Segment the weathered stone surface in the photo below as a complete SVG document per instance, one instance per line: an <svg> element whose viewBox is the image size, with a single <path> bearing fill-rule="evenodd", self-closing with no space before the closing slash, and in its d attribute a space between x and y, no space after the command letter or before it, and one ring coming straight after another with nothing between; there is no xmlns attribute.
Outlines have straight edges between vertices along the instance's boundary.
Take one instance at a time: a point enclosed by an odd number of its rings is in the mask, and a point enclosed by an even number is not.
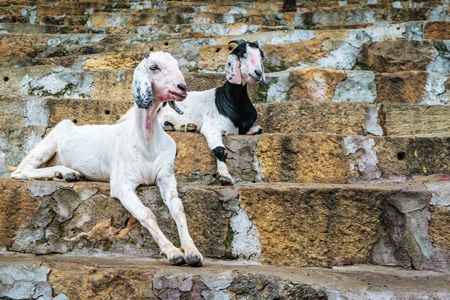
<svg viewBox="0 0 450 300"><path fill-rule="evenodd" d="M91 58L86 61L84 68L89 70L94 69L134 69L145 56L141 53L132 53L128 55L125 53L112 53L114 54L109 53L101 56L97 58Z"/></svg>
<svg viewBox="0 0 450 300"><path fill-rule="evenodd" d="M373 138L376 143L373 149L376 153L378 162L377 167L381 173L383 178L397 178L422 175L423 176L433 174L450 174L450 165L445 158L450 154L447 146L450 141L449 137L398 137L393 139Z"/></svg>
<svg viewBox="0 0 450 300"><path fill-rule="evenodd" d="M345 80L341 82L336 86L332 100L334 102L344 102L375 103L377 95L376 93L375 78L375 73L368 71L354 71L348 70L346 72L346 76Z"/></svg>
<svg viewBox="0 0 450 300"><path fill-rule="evenodd" d="M177 155L175 159L175 174L180 182L201 182L204 184L210 184L216 181L215 174L217 167L216 159L213 153L208 147L204 136L198 133L171 132L170 134L175 140L177 144ZM259 173L253 165L255 161L253 157L258 141L258 136L232 136L232 138L224 137L224 143L228 150L227 164L231 174L236 182L252 182L257 180Z"/></svg>
<svg viewBox="0 0 450 300"><path fill-rule="evenodd" d="M255 102L282 102L304 100L311 100L341 102L366 102L370 103L381 102L439 104L450 104L449 76L444 74L427 72L374 73L367 71L339 71L314 67L295 69L278 73L266 74L270 85L268 89L261 84L248 85L248 91L251 99ZM6 95L13 95L67 98L87 98L98 100L131 101L131 82L134 70L129 68L141 54L127 53L124 57L136 57L131 60L117 61L107 59L97 66L91 65L95 60L89 60L88 67L97 69L75 70L71 68L48 66L38 66L19 68L8 68L0 69L0 93ZM225 75L219 66L222 71L215 73L186 73L185 78L190 91L204 90L221 86L225 81ZM72 62L57 60L59 64L71 66ZM191 61L185 60L185 68L190 69ZM191 67L196 68L196 63Z"/></svg>
<svg viewBox="0 0 450 300"><path fill-rule="evenodd" d="M292 99L303 100L308 100L329 101L333 98L335 89L337 84L345 79L346 76L344 71L333 70L329 69L324 69L312 67L301 69L297 69L290 72L291 79L294 85L290 92Z"/></svg>
<svg viewBox="0 0 450 300"><path fill-rule="evenodd" d="M364 182L378 179L391 180L413 176L446 173L450 173L450 166L444 158L450 156L446 146L449 142L449 137L393 137L389 138L379 137L348 136L344 137L322 134L263 134L260 138L255 152L262 178L265 182L298 182L309 183L313 182L332 183L344 183L356 181Z"/></svg>
<svg viewBox="0 0 450 300"><path fill-rule="evenodd" d="M431 216L437 215L437 223L432 224L430 232L440 240L436 244L428 233L429 213L427 205L432 193L420 182L411 184L381 185L321 185L317 184L301 185L288 183L248 185L229 187L189 186L181 184L178 188L185 209L191 235L200 251L207 257L239 257L256 260L266 264L281 265L329 267L333 265L352 264L368 261L384 265L412 267L450 272L450 264L437 263L441 261L450 262L450 253L447 249L446 230L442 230L448 211L443 213L432 209ZM8 224L18 224L13 228L8 227L0 245L14 251L42 254L54 253L93 254L106 256L129 255L158 257L158 247L147 231L129 214L117 200L109 198L109 184L93 182L65 183L46 181L32 181L22 182L10 179L1 179L5 191L16 185L23 189L28 188L33 209L21 209L18 214L8 215ZM174 244L179 244L176 227L161 199L157 187L138 187L137 193L142 202L153 211L163 232ZM16 196L3 192L5 211L10 211ZM246 243L258 246L249 252Z"/></svg>
<svg viewBox="0 0 450 300"><path fill-rule="evenodd" d="M223 85L226 80L224 71L217 73L190 73L184 74L185 80L189 91L201 91L210 89L218 87ZM253 86L248 86L248 89L251 90L251 87L256 85L251 85ZM224 66L226 61L224 61L222 66ZM255 98L252 94L251 97Z"/></svg>
<svg viewBox="0 0 450 300"><path fill-rule="evenodd" d="M291 67L295 67L299 65L300 62L307 63L313 62L320 58L328 56L328 52L321 47L324 40L323 38L313 38L313 39L296 42L285 45L279 45L267 44L262 47L266 57L265 64L266 68L270 71L281 71Z"/></svg>
<svg viewBox="0 0 450 300"><path fill-rule="evenodd" d="M0 245L5 246L11 246L13 243L15 234L37 210L39 205L39 200L33 197L31 192L27 188L26 184L19 181L6 181L0 180L0 192L1 196L0 207Z"/></svg>
<svg viewBox="0 0 450 300"><path fill-rule="evenodd" d="M384 224L386 224L388 235L380 239L389 246L383 250L374 248L374 250L390 255L393 258L389 265L406 265L410 262L415 269L424 269L424 263L433 259L433 251L432 242L428 233L428 228L429 212L426 206L431 197L431 193L424 191L420 192L419 187L409 186L401 193L389 196L387 202L393 206L386 206L385 212L381 218ZM375 258L376 256L376 251L372 251ZM375 259L372 260L376 263L381 263ZM390 240L386 243L387 238Z"/></svg>
<svg viewBox="0 0 450 300"><path fill-rule="evenodd" d="M424 39L435 40L450 40L450 25L448 21L433 21L425 23L424 28Z"/></svg>
<svg viewBox="0 0 450 300"><path fill-rule="evenodd" d="M359 103L328 103L313 101L297 101L299 102L260 104L255 105L259 116L256 123L262 127L264 133L297 133L324 132L334 133L342 135L361 135L365 133L365 126L367 111L367 105Z"/></svg>
<svg viewBox="0 0 450 300"><path fill-rule="evenodd" d="M228 290L231 297L236 297L237 299L241 297L251 297L263 299L290 299L288 298L297 299L328 299L325 291L319 288L319 289L314 288L306 284L299 284L295 282L283 280L270 275L249 273L240 271L234 272L234 279Z"/></svg>
<svg viewBox="0 0 450 300"><path fill-rule="evenodd" d="M448 275L429 271L412 271L407 269L366 265L345 267L336 267L332 269L304 268L287 268L283 267L222 263L207 260L203 268L172 267L155 260L131 257L112 258L69 256L53 255L55 256L1 255L0 267L13 268L25 271L32 275L36 269L45 269L49 273L40 284L46 285L53 294L36 294L32 299L42 296L59 300L96 298L101 299L134 297L132 299L163 299L194 298L217 299L253 298L258 299L262 296L266 299L316 299L339 298L360 299L369 297L378 299L395 298L438 297L443 299L448 298L450 292L448 288ZM35 285L30 285L29 290L21 289L25 292L33 294Z"/></svg>
<svg viewBox="0 0 450 300"><path fill-rule="evenodd" d="M85 100L69 99L62 101L58 99L51 98L49 99L43 99L49 111L48 127L52 128L61 121L68 118L78 126L90 124L115 124L120 118L123 115L133 106L132 102L122 101L107 101Z"/></svg>
<svg viewBox="0 0 450 300"><path fill-rule="evenodd" d="M31 58L36 56L39 52L47 48L47 42L49 38L48 36L40 35L41 36L29 35L20 35L20 39L18 35L0 35L0 57L6 57L10 56L19 57L27 57Z"/></svg>
<svg viewBox="0 0 450 300"><path fill-rule="evenodd" d="M430 212L432 216L429 225L429 232L430 236L433 241L433 245L440 248L444 249L450 253L450 207L430 206ZM442 190L439 192L443 192L446 190Z"/></svg>
<svg viewBox="0 0 450 300"><path fill-rule="evenodd" d="M444 158L448 155L445 146L448 142L448 137L396 137L388 138L357 135L343 136L313 133L299 134L303 131L350 134L359 132L367 126L367 122L358 125L358 119L366 118L370 115L368 111L364 112L362 104L358 113L349 109L355 119L344 117L351 123L340 122L339 113L346 112L337 110L342 104L337 105L333 111L331 105L322 110L311 102L310 108L305 103L292 105L314 117L318 116L314 122L322 119L327 126L321 129L308 124L312 121L306 117L300 120L295 120L295 110L286 114L285 120L289 121L292 114L292 124L285 124L281 112L277 122L268 112L267 118L261 118L263 127L275 130L281 126L285 126L283 134L264 134L260 136L234 136L224 137L225 146L230 150L227 162L231 173L237 182L253 182L261 180L272 182L282 181L346 183L350 181L361 181L379 179L390 180L391 178L449 172L449 166ZM17 101L5 102L8 112L17 111L5 119L3 142L4 160L2 170L3 177L8 177L7 166L16 166L28 151L38 142L48 129L53 127L59 121L68 117L77 124L102 123L110 124L116 122L117 118L128 109L130 104L124 102L120 105L109 102L72 101L70 107L52 99L42 100L31 100L27 102L25 114L25 107ZM175 161L175 172L179 182L197 182L207 184L215 182L215 159L202 134L174 132L170 133L177 143L179 153ZM385 114L381 106L380 118L386 134L407 135L408 126L414 126L414 117L394 132L396 115ZM444 134L447 130L443 121L440 127L422 125L417 127L420 133L426 134L438 129ZM404 110L406 117L408 110L399 105L398 115ZM31 112L39 112L39 118L31 117ZM295 131L295 126L305 126L305 129ZM276 111L282 111L283 106L279 105ZM445 116L446 107L441 107ZM327 118L327 110L332 117ZM29 117L24 119L23 114ZM423 110L428 110L424 105Z"/></svg>
<svg viewBox="0 0 450 300"><path fill-rule="evenodd" d="M133 99L131 91L131 83L133 78L133 74L134 70L126 69L128 70L114 70L113 72L109 72L109 70L100 70L96 72L96 76L93 80L90 92L90 98L98 100L102 99L118 101L127 101L132 103Z"/></svg>
<svg viewBox="0 0 450 300"><path fill-rule="evenodd" d="M0 238L1 246L17 251L41 254L70 252L84 254L94 253L106 255L120 254L154 256L158 257L158 246L147 231L126 211L118 200L109 198L109 183L86 182L70 183L47 181L27 181L23 182L11 179L2 179L2 201L0 205L4 206L0 218L4 220ZM232 188L190 187L179 187L179 194L183 200L191 235L200 251L210 257L223 257L228 255L225 242L228 237L228 225L232 210L236 210L238 193ZM153 211L161 228L168 238L176 244L179 244L176 226L156 187L138 187L137 193L143 203Z"/></svg>
<svg viewBox="0 0 450 300"><path fill-rule="evenodd" d="M308 266L314 260L314 265L324 267L334 265L362 262L367 260L373 247L384 232L389 232L388 228L392 228L392 236L396 240L395 247L406 251L413 259L412 263L417 268L421 268L424 261L429 260L431 256L427 251L427 244L431 251L431 244L427 232L428 220L413 215L421 212L424 206L414 206L415 199L427 197L427 193L419 187L414 190L389 189L360 186L349 188L342 186L323 186L319 189L312 186L297 186L287 184L246 186L240 188L240 205L248 212L250 220L257 226L261 245L261 261L266 264ZM400 198L412 208L405 214L386 203L386 199ZM400 232L393 229L397 223L398 218L410 218L412 223L403 223ZM416 236L417 231L421 232Z"/></svg>
<svg viewBox="0 0 450 300"><path fill-rule="evenodd" d="M122 299L126 298L133 299L157 299L153 293L151 280L157 271L157 268L144 268L128 267L125 265L119 266L106 266L99 268L94 265L86 265L75 262L69 263L50 262L46 264L52 271L48 279L56 293L62 293L66 295L71 299L109 299L113 298L118 299Z"/></svg>
<svg viewBox="0 0 450 300"><path fill-rule="evenodd" d="M419 103L422 99L424 93L428 75L426 72L416 71L407 71L409 72L387 73L380 73L375 75L375 80L377 91L377 102L404 103Z"/></svg>
<svg viewBox="0 0 450 300"><path fill-rule="evenodd" d="M357 176L357 172L350 169L350 162L340 149L339 144L339 138L335 136L308 134L301 135L263 134L259 140L256 152L262 179L267 182L302 182L306 183L317 182L321 182L344 183Z"/></svg>
<svg viewBox="0 0 450 300"><path fill-rule="evenodd" d="M219 45L211 47L204 47L200 49L199 54L200 60L198 65L200 69L204 69L216 71L223 71L229 54L236 46L235 44L229 45Z"/></svg>
<svg viewBox="0 0 450 300"><path fill-rule="evenodd" d="M363 67L377 72L388 73L407 71L425 71L430 62L434 60L438 54L432 42L428 41L395 40L395 41L368 42L363 45L362 50L359 56L358 61Z"/></svg>
<svg viewBox="0 0 450 300"><path fill-rule="evenodd" d="M416 105L392 104L384 103L379 106L380 125L383 129L384 134L390 136L414 135L419 134L447 134L450 130L450 120L448 117L450 113L450 107L441 105L437 106L431 105Z"/></svg>
<svg viewBox="0 0 450 300"><path fill-rule="evenodd" d="M14 261L12 263L0 264L0 297L4 299L55 299L64 300L68 298L62 294L58 296L61 298L53 298L52 286L47 280L48 273L50 272L50 268L41 266L37 263L30 263L24 262L15 264Z"/></svg>

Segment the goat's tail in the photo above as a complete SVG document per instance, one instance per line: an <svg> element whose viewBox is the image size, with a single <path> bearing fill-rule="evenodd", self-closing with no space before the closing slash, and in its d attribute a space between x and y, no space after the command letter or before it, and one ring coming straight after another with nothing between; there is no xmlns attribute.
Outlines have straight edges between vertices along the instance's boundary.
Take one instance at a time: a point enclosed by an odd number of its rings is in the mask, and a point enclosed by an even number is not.
<svg viewBox="0 0 450 300"><path fill-rule="evenodd" d="M6 170L10 173L14 172L17 168L18 167L6 166Z"/></svg>

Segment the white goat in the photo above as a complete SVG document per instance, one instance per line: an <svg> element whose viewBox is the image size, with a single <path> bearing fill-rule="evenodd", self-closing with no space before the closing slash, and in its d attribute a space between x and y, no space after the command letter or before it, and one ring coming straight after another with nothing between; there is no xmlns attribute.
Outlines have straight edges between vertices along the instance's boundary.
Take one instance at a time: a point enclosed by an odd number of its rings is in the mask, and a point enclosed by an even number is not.
<svg viewBox="0 0 450 300"><path fill-rule="evenodd" d="M201 266L204 259L197 249L189 233L182 203L178 196L177 185L173 170L176 147L174 140L162 129L157 120L157 110L160 103L169 101L171 107L176 108L174 101L183 101L187 95L187 89L184 78L178 66L178 62L168 53L156 52L149 55L135 68L132 86L132 91L134 98L134 117L116 125L94 125L76 126L68 120L61 121L23 160L10 177L18 179L48 179L57 178L72 181L84 178L97 181L110 181L111 196L120 200L123 205L151 234L159 246L161 251L173 265L188 264L194 266ZM181 249L176 248L162 233L151 210L143 205L135 193L136 187L141 184L149 185L157 183L163 199L176 223L181 243ZM47 166L45 162L56 160L59 165Z"/></svg>
<svg viewBox="0 0 450 300"><path fill-rule="evenodd" d="M230 185L234 183L226 165L227 152L222 139L222 135L247 134L251 135L263 133L260 126L253 126L257 116L256 110L249 98L247 91L247 83L255 84L260 81L267 86L264 75L263 62L264 55L258 44L239 39L230 41L229 44L234 43L239 44L229 55L225 69L227 81L221 87L199 92L190 92L185 101L178 105L185 114L179 115L164 105L158 114L159 123L166 129L172 128L183 131L182 126L188 127L188 124L195 124L194 129L204 135L209 147L216 156L219 180L222 185ZM125 120L133 115L131 108L120 120Z"/></svg>

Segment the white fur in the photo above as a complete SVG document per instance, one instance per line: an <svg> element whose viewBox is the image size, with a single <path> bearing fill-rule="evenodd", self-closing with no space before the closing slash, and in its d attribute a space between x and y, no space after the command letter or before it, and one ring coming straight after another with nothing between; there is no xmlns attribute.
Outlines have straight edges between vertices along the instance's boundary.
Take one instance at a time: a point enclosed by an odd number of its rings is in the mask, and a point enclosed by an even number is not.
<svg viewBox="0 0 450 300"><path fill-rule="evenodd" d="M210 149L212 150L218 147L224 147L222 136L238 134L238 129L228 117L224 116L219 113L215 103L216 88L198 92L189 92L188 96L184 102L178 104L178 106L185 114L179 115L167 105L161 108L158 114L159 123L163 126L166 121L173 124L176 130L181 130L180 127L191 122L197 126L197 131L204 135ZM240 84L244 86L248 83L255 84L261 81L265 83L264 72L260 50L248 46L244 57L238 59L235 55L229 55L226 70L227 76L229 81L235 84ZM217 173L222 184L233 184L234 182L229 172L225 162L216 159L217 165ZM261 126L253 126L246 134L252 135L260 132ZM121 122L132 116L133 110L130 109L122 118ZM261 77L255 72L260 72ZM233 73L233 78L229 77Z"/></svg>
<svg viewBox="0 0 450 300"><path fill-rule="evenodd" d="M84 176L87 180L110 181L112 197L118 198L126 209L147 228L159 246L162 253L174 264L186 263L201 266L203 258L195 246L189 234L184 210L177 192L177 186L173 171L176 148L175 142L159 125L157 119L157 110L160 103L173 100L182 101L187 95L185 87L184 78L178 67L178 63L170 54L157 52L144 59L135 70L133 89L135 100L133 117L114 125L96 125L76 126L68 120L61 121L23 160L16 170L10 175L14 179L51 179L61 175L68 179L79 179ZM136 187L142 184L155 184L159 187L162 197L177 225L182 250L176 248L164 235L158 226L152 212L142 204L135 192ZM149 109L141 109L136 96L139 92L153 101ZM60 165L37 168L52 159L55 154Z"/></svg>

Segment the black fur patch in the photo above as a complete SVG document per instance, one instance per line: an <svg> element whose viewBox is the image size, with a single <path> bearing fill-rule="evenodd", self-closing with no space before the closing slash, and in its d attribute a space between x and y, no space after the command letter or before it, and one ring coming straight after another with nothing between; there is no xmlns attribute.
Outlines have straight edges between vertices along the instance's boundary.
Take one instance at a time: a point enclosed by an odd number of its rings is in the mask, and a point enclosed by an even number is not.
<svg viewBox="0 0 450 300"><path fill-rule="evenodd" d="M226 149L227 148L221 147L223 146L219 146L215 148L214 147L213 152L217 159L223 162L226 162L227 155L228 153Z"/></svg>
<svg viewBox="0 0 450 300"><path fill-rule="evenodd" d="M143 88L144 90L141 89L141 85L139 82L135 81L136 91L135 96L135 101L137 105L139 108L150 109L152 105L153 97L152 93L151 88L147 82L144 83L144 87Z"/></svg>
<svg viewBox="0 0 450 300"><path fill-rule="evenodd" d="M227 81L223 86L216 89L215 99L215 103L220 114L229 118L239 130L239 134L245 134L253 125L257 118L257 111L251 102L247 92L247 86L233 84Z"/></svg>
<svg viewBox="0 0 450 300"><path fill-rule="evenodd" d="M234 54L235 55L239 58L244 57L242 56L246 53L247 45L250 47L261 50L260 51L261 57L264 58L264 54L260 48L259 47L257 43L251 42L245 42L247 43L242 43L237 46L230 54Z"/></svg>

